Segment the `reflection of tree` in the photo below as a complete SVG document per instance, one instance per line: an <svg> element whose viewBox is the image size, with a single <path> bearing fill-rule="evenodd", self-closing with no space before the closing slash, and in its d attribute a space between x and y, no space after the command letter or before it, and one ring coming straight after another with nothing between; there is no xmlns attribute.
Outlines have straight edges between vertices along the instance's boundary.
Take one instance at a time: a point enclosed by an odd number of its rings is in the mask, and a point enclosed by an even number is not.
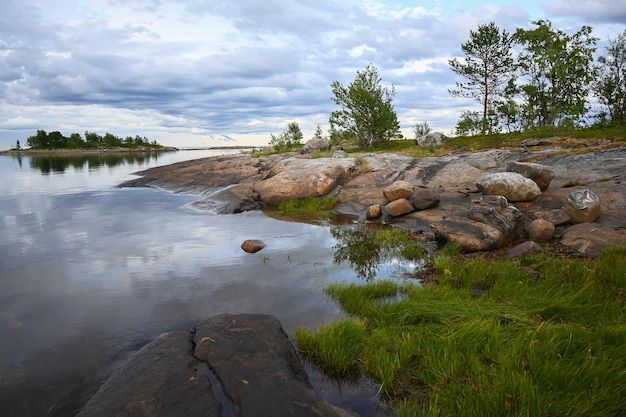
<svg viewBox="0 0 626 417"><path fill-rule="evenodd" d="M38 169L44 175L52 172L63 173L69 166L77 170L83 170L86 166L88 170L93 171L100 169L102 167L113 167L127 163L141 165L148 161L152 160L157 161L159 156L158 152L152 152L148 153L100 154L70 155L66 155L60 156L56 155L34 156L30 157L30 165L32 169Z"/></svg>
<svg viewBox="0 0 626 417"><path fill-rule="evenodd" d="M368 281L372 280L376 275L380 264L386 254L384 248L372 237L376 232L363 228L345 228L337 227L331 229L331 233L334 238L338 240L338 244L334 248L333 262L337 264L346 261L349 263L350 267L354 269L358 276L363 278Z"/></svg>

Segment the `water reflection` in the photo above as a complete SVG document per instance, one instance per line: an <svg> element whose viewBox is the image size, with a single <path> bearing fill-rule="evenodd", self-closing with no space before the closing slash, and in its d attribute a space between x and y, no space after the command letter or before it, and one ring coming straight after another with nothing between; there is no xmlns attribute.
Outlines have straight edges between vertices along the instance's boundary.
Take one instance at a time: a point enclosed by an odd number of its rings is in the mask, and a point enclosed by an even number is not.
<svg viewBox="0 0 626 417"><path fill-rule="evenodd" d="M104 167L114 167L124 164L131 164L141 166L149 162L156 162L162 154L158 152L132 152L127 153L107 153L85 154L59 155L32 155L29 162L32 170L39 170L44 176L52 172L57 173L64 173L69 167L79 171L85 170L94 171ZM19 154L12 157L17 160L20 167L22 166L22 158Z"/></svg>
<svg viewBox="0 0 626 417"><path fill-rule="evenodd" d="M388 229L383 232L357 226L352 228L340 227L331 228L331 235L337 240L337 244L333 247L333 260L336 265L347 262L360 278L370 281L377 277L386 278L411 273L416 269L423 267L428 256L426 249L419 244L406 237L406 232L395 231Z"/></svg>

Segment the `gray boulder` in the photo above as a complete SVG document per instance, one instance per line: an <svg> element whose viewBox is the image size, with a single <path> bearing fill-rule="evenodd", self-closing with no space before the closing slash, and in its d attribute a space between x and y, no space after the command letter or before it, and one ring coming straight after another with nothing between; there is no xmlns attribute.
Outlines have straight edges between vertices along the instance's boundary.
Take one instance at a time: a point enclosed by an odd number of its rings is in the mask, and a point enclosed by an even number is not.
<svg viewBox="0 0 626 417"><path fill-rule="evenodd" d="M327 138L313 138L306 142L301 150L301 154L309 154L314 152L325 151L330 150L331 146L331 141Z"/></svg>
<svg viewBox="0 0 626 417"><path fill-rule="evenodd" d="M537 184L532 180L518 173L512 172L505 172L501 173L487 174L477 181L476 186L484 195L499 195L503 196L509 201L529 201L541 194L541 190Z"/></svg>
<svg viewBox="0 0 626 417"><path fill-rule="evenodd" d="M438 146L447 143L449 138L441 132L432 132L420 137L416 138L416 145L421 147L432 146Z"/></svg>
<svg viewBox="0 0 626 417"><path fill-rule="evenodd" d="M598 196L592 191L588 189L582 189L571 192L563 207L563 209L571 219L572 223L592 223L601 215L601 204Z"/></svg>
<svg viewBox="0 0 626 417"><path fill-rule="evenodd" d="M435 191L431 189L425 188L415 188L410 198L410 200L414 207L418 210L424 210L433 207L437 206L440 202L440 195Z"/></svg>
<svg viewBox="0 0 626 417"><path fill-rule="evenodd" d="M225 415L235 415L243 417L286 416L306 417L331 416L348 416L347 412L331 405L319 397L312 387L295 350L278 320L273 316L257 314L222 314L204 321L190 332L182 331L167 333L147 345L111 376L77 416L84 417L141 417L198 416L217 417Z"/></svg>
<svg viewBox="0 0 626 417"><path fill-rule="evenodd" d="M518 173L534 181L539 187L541 191L545 191L548 187L555 175L555 173L546 166L534 163L516 162L511 162L507 167L507 171Z"/></svg>

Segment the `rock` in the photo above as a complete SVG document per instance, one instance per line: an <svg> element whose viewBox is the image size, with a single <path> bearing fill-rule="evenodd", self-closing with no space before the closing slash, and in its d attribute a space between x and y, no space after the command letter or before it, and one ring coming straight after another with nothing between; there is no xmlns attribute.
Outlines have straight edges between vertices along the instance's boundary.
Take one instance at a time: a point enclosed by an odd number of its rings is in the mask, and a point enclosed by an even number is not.
<svg viewBox="0 0 626 417"><path fill-rule="evenodd" d="M403 198L407 199L411 197L414 188L412 184L406 181L395 181L395 182L383 189L383 194L389 201L393 201L398 199Z"/></svg>
<svg viewBox="0 0 626 417"><path fill-rule="evenodd" d="M515 259L523 257L528 256L541 252L542 250L541 246L537 243L531 240L521 243L517 245L507 252L506 259Z"/></svg>
<svg viewBox="0 0 626 417"><path fill-rule="evenodd" d="M600 256L603 249L609 246L621 246L626 245L626 229L618 229L620 230L606 228L596 223L580 223L570 227L564 232L561 240L561 244L582 255L594 258Z"/></svg>
<svg viewBox="0 0 626 417"><path fill-rule="evenodd" d="M417 210L424 210L433 207L437 206L440 202L440 198L439 194L435 191L431 189L423 188L415 188L409 200Z"/></svg>
<svg viewBox="0 0 626 417"><path fill-rule="evenodd" d="M433 132L420 137L416 138L416 145L421 147L430 146L438 146L444 144L448 142L448 137L442 133L438 132Z"/></svg>
<svg viewBox="0 0 626 417"><path fill-rule="evenodd" d="M488 174L484 176L476 183L476 187L484 194L489 195L502 195L509 201L530 201L542 193L539 186L532 180L518 173L512 172Z"/></svg>
<svg viewBox="0 0 626 417"><path fill-rule="evenodd" d="M592 223L601 215L601 207L600 200L594 192L588 189L582 189L571 192L563 207L563 209L571 219L572 223Z"/></svg>
<svg viewBox="0 0 626 417"><path fill-rule="evenodd" d="M384 209L387 214L394 217L400 216L411 212L415 210L414 206L408 199L404 198L401 198L394 200L387 204Z"/></svg>
<svg viewBox="0 0 626 417"><path fill-rule="evenodd" d="M242 243L241 247L245 252L250 253L255 253L261 250L267 246L266 243L260 240L253 239L251 240L246 240Z"/></svg>
<svg viewBox="0 0 626 417"><path fill-rule="evenodd" d="M224 415L236 415L241 417L288 416L304 417L333 416L348 416L347 412L324 401L314 391L296 352L278 320L273 316L258 314L221 314L203 322L190 332L170 332L148 344L110 377L80 413L79 417L147 416L156 417L183 416L197 416L218 417Z"/></svg>
<svg viewBox="0 0 626 417"><path fill-rule="evenodd" d="M496 228L490 225L464 218L458 218L454 217L435 222L430 225L438 242L442 244L449 242L454 242L459 244L464 252L472 252L490 250L496 249L500 247L500 243L503 239L502 233Z"/></svg>
<svg viewBox="0 0 626 417"><path fill-rule="evenodd" d="M308 159L292 158L283 158L272 166L268 177L253 184L253 190L259 195L259 199L264 203L270 205L277 205L281 202L294 199L323 196L334 190L338 186L344 182L356 168L356 162L353 158L337 159L330 158Z"/></svg>
<svg viewBox="0 0 626 417"><path fill-rule="evenodd" d="M555 226L560 226L568 223L572 220L563 209L554 209L547 211L539 211L535 212L535 217L543 219L550 222Z"/></svg>
<svg viewBox="0 0 626 417"><path fill-rule="evenodd" d="M335 158L345 158L349 155L344 150L340 149L336 150L335 150L332 157Z"/></svg>
<svg viewBox="0 0 626 417"><path fill-rule="evenodd" d="M518 173L534 181L539 187L541 191L545 191L548 187L554 177L555 173L546 166L534 163L512 162L507 167L507 171Z"/></svg>
<svg viewBox="0 0 626 417"><path fill-rule="evenodd" d="M555 231L555 226L547 220L541 219L534 219L527 227L527 231L529 239L538 242L551 240L553 238Z"/></svg>
<svg viewBox="0 0 626 417"><path fill-rule="evenodd" d="M521 222L522 214L517 208L509 205L505 197L501 196L482 196L471 200L471 204L468 211L468 217L472 220L487 224L496 228L501 232L500 239L496 246L501 247L516 239L520 235L523 228L523 223Z"/></svg>
<svg viewBox="0 0 626 417"><path fill-rule="evenodd" d="M331 141L327 138L313 138L306 142L301 150L301 154L307 154L322 151L326 151L330 150L331 146Z"/></svg>
<svg viewBox="0 0 626 417"><path fill-rule="evenodd" d="M377 204L376 204L369 206L366 212L366 219L370 220L378 218L381 216L382 212L381 206Z"/></svg>

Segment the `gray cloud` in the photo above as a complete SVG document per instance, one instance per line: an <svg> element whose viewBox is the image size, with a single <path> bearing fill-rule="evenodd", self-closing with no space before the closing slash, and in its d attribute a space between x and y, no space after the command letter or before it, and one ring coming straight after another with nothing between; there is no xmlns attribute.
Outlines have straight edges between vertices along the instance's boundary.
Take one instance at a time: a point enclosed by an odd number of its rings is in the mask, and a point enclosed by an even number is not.
<svg viewBox="0 0 626 417"><path fill-rule="evenodd" d="M77 132L88 130L126 135L142 134L166 144L185 146L177 141L206 142L205 138L223 135L264 142L294 119L311 132L318 123L325 125L332 107L330 84L334 81L351 82L356 71L371 63L378 67L385 83L397 87L396 105L403 127L427 119L433 126L450 131L461 111L474 104L470 101L450 98L447 91L456 81L446 62L450 57L462 55L460 47L477 25L492 20L510 30L529 23L529 12L517 4L482 7L470 13L438 15L435 1L431 13L420 9L390 9L376 3L321 1L313 3L296 0L247 0L233 1L113 0L106 2L79 2L69 10L63 0L3 0L0 9L0 149L4 149L38 129L55 130L62 126ZM566 16L574 9L556 0L548 4L546 12ZM580 20L596 18L605 12L597 7Z"/></svg>

